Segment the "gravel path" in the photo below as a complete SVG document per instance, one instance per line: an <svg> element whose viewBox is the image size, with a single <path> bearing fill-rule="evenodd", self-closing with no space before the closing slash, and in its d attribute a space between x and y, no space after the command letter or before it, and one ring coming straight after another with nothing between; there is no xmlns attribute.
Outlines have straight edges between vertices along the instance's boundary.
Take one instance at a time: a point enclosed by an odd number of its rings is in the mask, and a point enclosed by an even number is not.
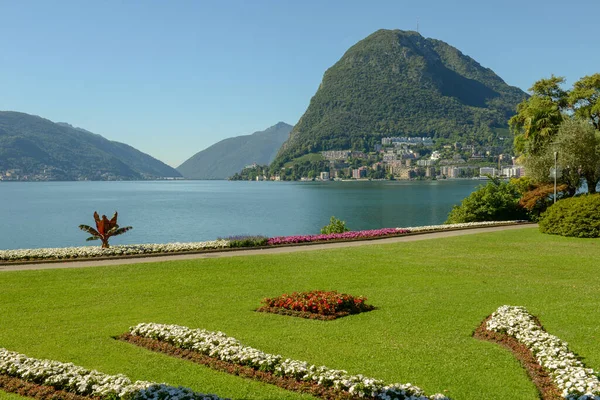
<svg viewBox="0 0 600 400"><path fill-rule="evenodd" d="M72 261L15 265L0 265L0 271L15 271L49 269L78 268L118 265L184 260L229 257L291 253L339 248L417 241L459 236L498 231L532 228L537 228L537 224L524 224L522 225L515 225L477 228L460 230L428 233L410 236L403 236L373 240L327 243L308 245L259 249L252 249L236 251L203 253L195 254L170 255L108 260Z"/></svg>

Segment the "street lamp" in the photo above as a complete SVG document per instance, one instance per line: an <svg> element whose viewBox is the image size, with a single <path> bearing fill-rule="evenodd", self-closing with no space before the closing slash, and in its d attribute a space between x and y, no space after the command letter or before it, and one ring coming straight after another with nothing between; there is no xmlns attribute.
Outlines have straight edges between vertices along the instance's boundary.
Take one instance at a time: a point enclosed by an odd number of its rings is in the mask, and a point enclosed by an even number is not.
<svg viewBox="0 0 600 400"><path fill-rule="evenodd" d="M558 153L556 150L554 153L554 203L556 203L557 193L557 159Z"/></svg>

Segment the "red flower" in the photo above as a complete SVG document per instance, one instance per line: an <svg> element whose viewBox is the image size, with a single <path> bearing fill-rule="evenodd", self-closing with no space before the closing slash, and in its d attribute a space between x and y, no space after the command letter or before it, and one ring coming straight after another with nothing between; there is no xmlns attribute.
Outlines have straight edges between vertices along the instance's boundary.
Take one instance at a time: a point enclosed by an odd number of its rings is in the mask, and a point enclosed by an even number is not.
<svg viewBox="0 0 600 400"><path fill-rule="evenodd" d="M335 291L326 292L324 291L312 291L310 292L303 292L299 293L295 292L290 295L285 294L277 298L265 299L262 302L268 306L297 311L306 311L317 314L324 315L334 315L338 313L349 313L351 314L373 309L364 303L367 298L361 297L356 297L346 294L341 294Z"/></svg>

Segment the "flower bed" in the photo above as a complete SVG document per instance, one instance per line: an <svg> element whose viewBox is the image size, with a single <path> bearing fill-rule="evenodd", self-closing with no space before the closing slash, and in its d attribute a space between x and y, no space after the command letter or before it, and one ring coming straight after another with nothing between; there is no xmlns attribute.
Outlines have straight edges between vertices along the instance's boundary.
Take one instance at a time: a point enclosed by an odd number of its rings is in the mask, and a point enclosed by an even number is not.
<svg viewBox="0 0 600 400"><path fill-rule="evenodd" d="M372 238L396 236L413 233L451 230L482 227L508 225L517 223L528 222L527 221L512 221L492 221L452 224L436 225L415 227L399 228L385 228L373 230L354 231L332 234L304 235L285 236L270 238L267 243L269 245L275 245L316 242L322 242L338 240L368 239Z"/></svg>
<svg viewBox="0 0 600 400"><path fill-rule="evenodd" d="M400 229L405 229L412 233L428 232L450 230L483 227L496 226L509 225L529 222L522 220L511 220L509 221L495 221L473 222L467 223L445 224L439 225L419 226L415 227L397 228Z"/></svg>
<svg viewBox="0 0 600 400"><path fill-rule="evenodd" d="M267 373L273 376L291 379L300 382L309 382L327 388L339 391L341 395L349 394L354 398L385 399L410 399L415 400L438 399L448 399L440 393L429 397L425 396L422 390L410 384L397 384L387 385L379 380L365 377L361 375L349 375L346 371L329 369L325 367L312 365L306 362L288 359L284 359L281 355L268 354L256 349L242 345L239 341L220 332L214 332L198 329L191 329L183 326L148 323L142 323L130 329L130 334L134 338L149 338L222 361L232 364L250 368Z"/></svg>
<svg viewBox="0 0 600 400"><path fill-rule="evenodd" d="M270 238L267 243L270 245L276 245L302 243L315 242L320 242L336 240L364 239L371 238L393 236L408 233L410 232L408 230L399 228L384 228L383 229L356 231L352 231L340 233L309 235L286 236Z"/></svg>
<svg viewBox="0 0 600 400"><path fill-rule="evenodd" d="M568 349L568 344L557 337L546 332L535 318L523 307L517 307L504 305L498 308L486 322L486 330L507 335L515 339L526 347L535 358L538 364L546 370L559 390L562 397L571 400L600 400L600 380L598 376L598 372L586 367L573 352Z"/></svg>
<svg viewBox="0 0 600 400"><path fill-rule="evenodd" d="M25 387L27 395L33 395L37 398L57 398L55 390L89 398L110 399L139 400L161 398L159 399L220 400L218 396L210 394L195 393L190 389L182 387L174 387L153 382L139 381L133 382L124 375L107 375L94 370L89 370L69 363L31 358L19 353L13 352L0 348L0 376L4 377L0 382L5 390L12 390L16 392ZM36 387L20 383L19 380L40 385Z"/></svg>
<svg viewBox="0 0 600 400"><path fill-rule="evenodd" d="M183 243L152 244L122 245L113 246L106 248L87 246L80 247L58 248L25 249L15 250L0 250L0 261L6 261L39 260L56 259L88 258L114 256L137 255L161 253L170 253L177 252L196 251L227 248L230 243L226 240Z"/></svg>
<svg viewBox="0 0 600 400"><path fill-rule="evenodd" d="M184 243L122 245L113 246L107 249L89 246L60 248L23 249L13 250L0 250L0 262L19 262L35 260L67 260L103 257L134 256L153 254L162 254L186 252L197 252L235 247L239 248L259 246L294 245L292 244L327 242L339 240L354 240L380 238L398 236L406 234L461 229L480 227L508 225L527 221L492 221L490 222L481 222L401 228L386 228L373 230L353 231L335 234L303 235L275 237L271 238L242 236L231 238L234 240L220 239L212 241Z"/></svg>
<svg viewBox="0 0 600 400"><path fill-rule="evenodd" d="M365 303L367 299L363 297L355 297L351 295L338 293L337 291L313 291L309 292L295 292L290 295L286 294L273 298L266 298L262 300L263 306L255 311L295 316L312 319L331 320L349 315L373 310L374 307Z"/></svg>

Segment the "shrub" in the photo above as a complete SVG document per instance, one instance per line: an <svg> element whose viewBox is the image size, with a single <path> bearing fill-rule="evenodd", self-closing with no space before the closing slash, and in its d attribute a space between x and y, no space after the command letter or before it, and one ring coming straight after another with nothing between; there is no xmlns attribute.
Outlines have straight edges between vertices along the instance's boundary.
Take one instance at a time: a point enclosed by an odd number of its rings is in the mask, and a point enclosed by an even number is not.
<svg viewBox="0 0 600 400"><path fill-rule="evenodd" d="M321 234L343 233L349 231L345 224L345 221L341 221L333 216L330 219L330 221L329 225L324 226L321 230Z"/></svg>
<svg viewBox="0 0 600 400"><path fill-rule="evenodd" d="M501 181L497 178L493 178L486 186L481 186L462 201L461 205L454 206L448 216L447 224L487 221L521 220L527 218L527 213L519 204L519 200L521 196L518 186L511 183Z"/></svg>
<svg viewBox="0 0 600 400"><path fill-rule="evenodd" d="M269 239L268 237L260 235L240 235L236 236L231 236L223 240L229 240L229 247L235 248L240 247L253 247L266 246Z"/></svg>
<svg viewBox="0 0 600 400"><path fill-rule="evenodd" d="M532 221L539 221L540 216L547 208L553 204L554 186L553 184L532 184L529 190L525 191L519 201L519 205L526 209ZM561 184L557 186L557 198L559 199L566 196L566 192L569 186L565 184Z"/></svg>
<svg viewBox="0 0 600 400"><path fill-rule="evenodd" d="M594 194L564 199L549 207L542 215L539 224L539 228L542 233L554 234L558 235L583 238L595 238L600 237L600 194Z"/></svg>

